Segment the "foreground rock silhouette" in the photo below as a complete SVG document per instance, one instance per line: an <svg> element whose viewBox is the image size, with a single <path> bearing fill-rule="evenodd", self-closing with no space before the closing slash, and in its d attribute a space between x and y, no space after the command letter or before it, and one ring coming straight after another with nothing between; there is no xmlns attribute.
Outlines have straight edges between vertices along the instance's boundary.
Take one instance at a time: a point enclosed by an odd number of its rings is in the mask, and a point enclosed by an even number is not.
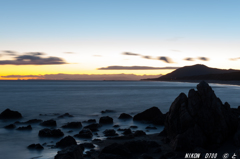
<svg viewBox="0 0 240 159"><path fill-rule="evenodd" d="M236 132L237 124L237 116L233 114L228 103L223 104L219 98L217 97L212 89L206 82L202 81L197 86L197 91L191 89L188 94L188 98L183 92L176 98L172 104L166 117L165 124L165 129L167 136L170 140L170 143L174 150L180 150L184 151L188 150L192 150L197 147L201 147L209 149L218 147L220 145Z"/></svg>

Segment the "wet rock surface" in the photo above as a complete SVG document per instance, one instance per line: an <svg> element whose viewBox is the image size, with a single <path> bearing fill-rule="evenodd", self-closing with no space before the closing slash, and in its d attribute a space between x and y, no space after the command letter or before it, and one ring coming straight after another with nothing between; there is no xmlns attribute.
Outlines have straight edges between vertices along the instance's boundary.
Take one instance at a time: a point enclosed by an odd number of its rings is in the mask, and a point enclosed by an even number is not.
<svg viewBox="0 0 240 159"><path fill-rule="evenodd" d="M62 128L81 128L82 126L81 122L70 122L62 126Z"/></svg>
<svg viewBox="0 0 240 159"><path fill-rule="evenodd" d="M146 121L150 122L154 124L161 125L163 125L165 120L165 115L158 109L160 108L155 107L151 107L153 108L150 108L138 114L133 117L133 120L138 121Z"/></svg>
<svg viewBox="0 0 240 159"><path fill-rule="evenodd" d="M196 147L204 147L206 148L212 145L219 145L226 141L229 136L233 135L237 126L237 120L234 115L231 111L230 107L227 103L223 104L219 98L217 98L213 90L206 82L203 81L197 85L197 91L192 89L189 91L188 98L183 92L178 96L172 104L166 117L165 126L167 136L170 140L172 147L176 150L191 150Z"/></svg>
<svg viewBox="0 0 240 159"><path fill-rule="evenodd" d="M27 147L29 149L42 150L45 148L40 144L32 144Z"/></svg>
<svg viewBox="0 0 240 159"><path fill-rule="evenodd" d="M92 131L89 129L84 128L84 129L81 130L78 134L74 135L75 137L86 138L92 138L93 136Z"/></svg>
<svg viewBox="0 0 240 159"><path fill-rule="evenodd" d="M112 118L108 116L104 116L100 118L99 121L100 124L112 124L113 122L113 118Z"/></svg>
<svg viewBox="0 0 240 159"><path fill-rule="evenodd" d="M46 128L41 130L40 130L38 134L40 137L60 137L64 136L64 133L59 129L52 129Z"/></svg>
<svg viewBox="0 0 240 159"><path fill-rule="evenodd" d="M65 114L58 116L58 118L71 117L73 117L73 115L68 114L70 113L65 113Z"/></svg>
<svg viewBox="0 0 240 159"><path fill-rule="evenodd" d="M64 148L72 145L77 145L77 143L75 139L71 136L67 136L65 137L58 142L56 143L56 147Z"/></svg>
<svg viewBox="0 0 240 159"><path fill-rule="evenodd" d="M9 125L4 126L4 128L9 129L13 129L17 126L13 124L9 124Z"/></svg>
<svg viewBox="0 0 240 159"><path fill-rule="evenodd" d="M131 119L133 117L130 115L125 113L121 113L123 114L119 114L121 115L117 118L122 119Z"/></svg>
<svg viewBox="0 0 240 159"><path fill-rule="evenodd" d="M101 126L101 124L95 123L88 125L83 128L90 129L92 131L98 131L98 130Z"/></svg>
<svg viewBox="0 0 240 159"><path fill-rule="evenodd" d="M51 119L49 120L44 121L39 125L46 126L53 127L57 126L57 124L55 120Z"/></svg>
<svg viewBox="0 0 240 159"><path fill-rule="evenodd" d="M83 157L83 151L80 146L76 145L72 145L72 146L67 147L60 151L58 151L57 155L53 158L56 159L82 159Z"/></svg>
<svg viewBox="0 0 240 159"><path fill-rule="evenodd" d="M9 110L11 109L7 109L3 111L0 115L0 119L13 119L22 118L22 114L17 111Z"/></svg>
<svg viewBox="0 0 240 159"><path fill-rule="evenodd" d="M26 126L19 127L15 130L32 130L32 129L31 125Z"/></svg>

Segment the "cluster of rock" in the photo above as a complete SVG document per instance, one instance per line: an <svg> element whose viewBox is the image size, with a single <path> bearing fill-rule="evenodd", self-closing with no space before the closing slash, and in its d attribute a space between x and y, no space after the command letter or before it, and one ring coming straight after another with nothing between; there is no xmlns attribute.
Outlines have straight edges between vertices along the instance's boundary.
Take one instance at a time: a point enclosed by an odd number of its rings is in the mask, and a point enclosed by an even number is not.
<svg viewBox="0 0 240 159"><path fill-rule="evenodd" d="M197 91L191 89L188 94L188 98L183 92L175 99L170 108L166 116L164 133L162 131L161 135L165 134L174 150L188 151L193 150L198 147L201 147L207 149L213 149L219 147L223 143L230 138L235 134L235 137L239 139L240 135L239 136L240 129L238 127L238 117L240 114L240 112L235 109L232 109L228 103L223 104L219 98L217 97L212 89L206 82L202 81L197 86ZM237 128L239 131L236 133Z"/></svg>
<svg viewBox="0 0 240 159"><path fill-rule="evenodd" d="M197 90L191 89L188 94L188 96L182 93L172 103L168 112L164 114L156 107L150 108L134 116L124 113L120 114L119 119L122 120L128 120L141 121L157 125L164 125L164 130L158 135L163 138L163 142L171 145L174 151L193 151L205 149L210 150L217 148L230 138L233 138L235 145L240 147L240 122L238 118L240 114L240 107L237 109L231 108L227 102L223 104L219 98L217 97L212 89L206 82L202 81L197 86ZM122 143L114 143L102 149L97 155L99 159L111 158L122 159L135 158L137 153L139 159L152 158L144 153L159 153L162 151L161 147L157 142L142 140L134 140L137 137L146 135L145 131L139 130L133 131L130 129L136 129L138 126L132 126L126 129L118 128L120 125L113 125L113 127L122 132L123 136L118 134L115 129L107 129L102 133L109 139L134 139L130 141ZM83 158L83 154L84 148L89 148L91 149L95 147L92 143L85 143L78 145L75 139L71 136L67 136L56 143L55 147L63 149L55 155L55 159L72 159ZM113 124L113 118L106 116L102 116L98 123L94 118L83 122L89 124L83 127L81 122L70 122L63 125L62 128L81 129L78 134L75 134L74 137L87 138L92 138L103 124ZM40 123L40 125L48 127L39 131L38 135L41 137L63 137L64 133L60 129L56 129L57 123L53 119L44 121L37 119L33 119L25 122L17 122L4 127L8 129L13 129L17 126L14 124L29 124ZM7 109L0 114L0 119L13 119L22 118L21 113ZM27 147L30 149L43 149L42 145L38 144L32 144ZM19 127L16 130L30 130L32 129L31 125ZM58 118L73 117L72 115L67 113L58 116ZM175 154L168 153L168 154L162 156L162 159L169 158ZM154 126L147 126L146 129L158 129ZM112 110L106 110L101 113L112 113Z"/></svg>

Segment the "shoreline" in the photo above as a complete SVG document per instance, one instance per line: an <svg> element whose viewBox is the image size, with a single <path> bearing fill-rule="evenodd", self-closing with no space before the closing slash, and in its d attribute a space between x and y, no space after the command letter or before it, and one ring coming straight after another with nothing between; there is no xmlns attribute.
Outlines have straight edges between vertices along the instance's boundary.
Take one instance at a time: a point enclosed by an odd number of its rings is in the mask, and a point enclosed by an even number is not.
<svg viewBox="0 0 240 159"><path fill-rule="evenodd" d="M240 86L240 81L228 81L212 80L170 80L172 81L164 80L141 80L144 81L149 81L164 82L177 82L192 83L198 83L202 81L204 81L210 84L216 84L225 85Z"/></svg>

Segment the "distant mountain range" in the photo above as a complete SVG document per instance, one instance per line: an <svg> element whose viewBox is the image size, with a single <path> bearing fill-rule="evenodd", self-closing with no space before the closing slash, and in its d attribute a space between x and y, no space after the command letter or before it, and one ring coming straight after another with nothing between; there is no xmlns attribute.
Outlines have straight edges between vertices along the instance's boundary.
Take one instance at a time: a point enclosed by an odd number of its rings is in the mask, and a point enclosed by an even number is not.
<svg viewBox="0 0 240 159"><path fill-rule="evenodd" d="M191 80L214 80L233 81L240 81L240 70L236 70L230 69L227 70L225 69L211 68L204 65L198 64L196 65L190 66L186 66L175 70L172 72L162 76L158 78L148 79L143 79L146 80L165 81L172 81Z"/></svg>

